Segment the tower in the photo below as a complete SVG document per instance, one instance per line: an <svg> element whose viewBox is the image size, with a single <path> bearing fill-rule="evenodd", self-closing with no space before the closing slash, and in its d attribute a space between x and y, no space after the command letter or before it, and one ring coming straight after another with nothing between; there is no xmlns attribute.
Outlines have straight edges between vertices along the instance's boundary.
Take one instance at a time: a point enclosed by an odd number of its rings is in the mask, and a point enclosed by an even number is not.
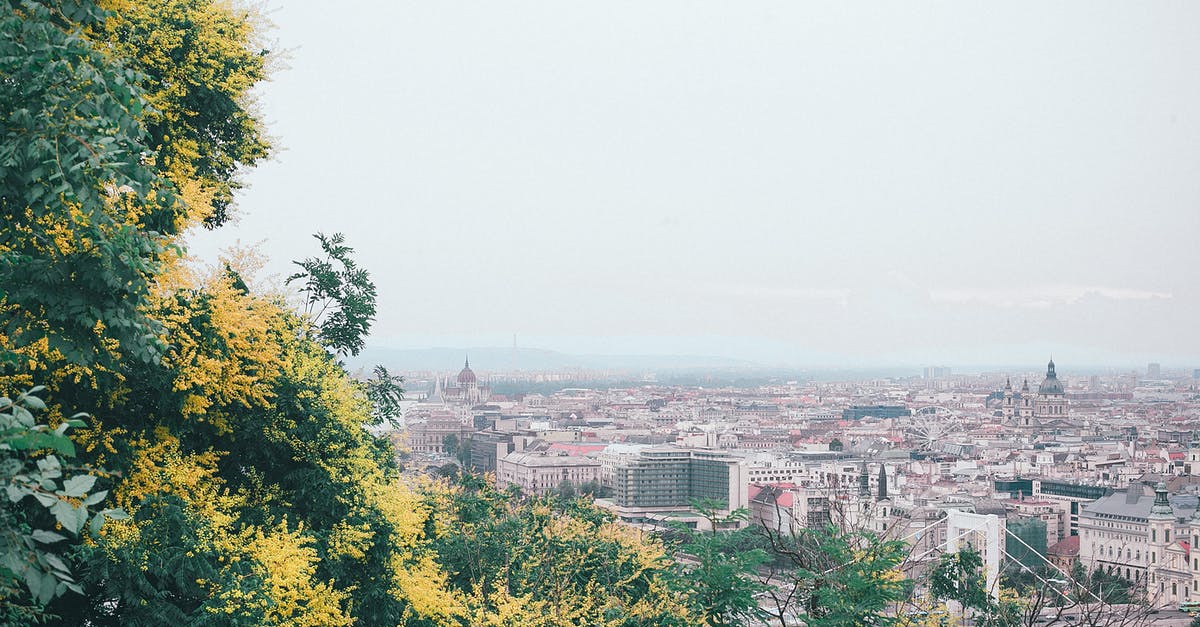
<svg viewBox="0 0 1200 627"><path fill-rule="evenodd" d="M1166 548L1171 542L1171 531L1174 521L1174 513L1169 501L1165 482L1159 481L1155 487L1155 499L1150 511L1148 519L1150 530L1150 560L1152 569L1161 562L1165 561Z"/></svg>
<svg viewBox="0 0 1200 627"><path fill-rule="evenodd" d="M1003 422L1007 424L1011 424L1015 418L1016 412L1015 399L1010 378L1006 378L1006 383L1003 391L1002 404L1002 414Z"/></svg>
<svg viewBox="0 0 1200 627"><path fill-rule="evenodd" d="M886 468L882 463L880 466L878 480L878 495L877 500L882 501L888 499L888 492Z"/></svg>
<svg viewBox="0 0 1200 627"><path fill-rule="evenodd" d="M861 465L859 480L859 496L863 499L869 499L870 495L869 482L868 468L866 459L864 458Z"/></svg>
<svg viewBox="0 0 1200 627"><path fill-rule="evenodd" d="M1018 409L1018 422L1019 426L1030 427L1036 426L1036 422L1034 419L1034 412L1033 399L1029 386L1028 379L1024 379L1023 382L1020 395L1020 403Z"/></svg>

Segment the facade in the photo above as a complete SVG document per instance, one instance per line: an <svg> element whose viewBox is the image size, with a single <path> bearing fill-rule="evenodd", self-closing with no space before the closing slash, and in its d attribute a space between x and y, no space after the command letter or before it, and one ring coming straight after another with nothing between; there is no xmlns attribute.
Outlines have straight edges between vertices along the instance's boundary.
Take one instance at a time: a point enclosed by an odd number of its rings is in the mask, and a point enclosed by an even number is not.
<svg viewBox="0 0 1200 627"><path fill-rule="evenodd" d="M1099 569L1145 586L1149 597L1156 606L1168 606L1200 599L1200 557L1191 555L1192 548L1200 537L1200 521L1197 517L1197 497L1183 495L1169 498L1165 484L1160 482L1151 493L1139 484L1106 496L1083 508L1080 515L1079 536L1079 558L1087 569Z"/></svg>
<svg viewBox="0 0 1200 627"><path fill-rule="evenodd" d="M418 409L408 420L408 425L403 442L412 453L435 454L445 454L445 443L448 436L453 435L464 445L474 429L464 418L450 409L442 407Z"/></svg>
<svg viewBox="0 0 1200 627"><path fill-rule="evenodd" d="M1066 515L1066 536L1078 535L1080 520L1080 511L1088 504L1109 494L1110 490L1102 486L1080 484L1072 482L1048 480L1032 480L1033 495L1034 500L1047 501L1059 504Z"/></svg>
<svg viewBox="0 0 1200 627"><path fill-rule="evenodd" d="M692 500L709 499L719 502L726 511L745 506L748 502L744 462L739 458L720 451L659 446L642 449L637 454L617 462L612 469L613 503L622 519L638 521L641 514L689 510Z"/></svg>
<svg viewBox="0 0 1200 627"><path fill-rule="evenodd" d="M884 405L877 406L852 406L842 411L842 420L860 420L868 417L881 418L892 418L907 417L912 415L912 411L906 407L902 406Z"/></svg>
<svg viewBox="0 0 1200 627"><path fill-rule="evenodd" d="M565 482L577 487L586 483L598 480L600 465L598 461L589 457L585 457L523 452L513 452L498 460L496 472L496 483L498 488L503 489L513 486L519 487L524 494L544 496L555 491Z"/></svg>
<svg viewBox="0 0 1200 627"><path fill-rule="evenodd" d="M822 529L834 522L828 492L819 489L803 487L790 483L750 486L750 497L749 504L751 521L781 534L790 534L801 528Z"/></svg>

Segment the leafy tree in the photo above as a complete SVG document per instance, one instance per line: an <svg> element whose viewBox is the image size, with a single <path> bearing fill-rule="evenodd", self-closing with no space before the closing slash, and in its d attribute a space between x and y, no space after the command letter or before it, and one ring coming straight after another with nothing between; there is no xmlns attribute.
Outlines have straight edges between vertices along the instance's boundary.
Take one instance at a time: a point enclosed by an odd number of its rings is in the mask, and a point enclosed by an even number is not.
<svg viewBox="0 0 1200 627"><path fill-rule="evenodd" d="M250 89L265 77L270 52L261 38L260 22L250 10L204 0L103 0L103 8L110 10L105 19L91 24L86 34L140 76L140 87L149 105L141 114L150 147L157 152L157 167L181 189L193 220L202 220L209 229L219 226L230 218L234 192L241 187L238 172L266 157L270 150L261 121L253 109Z"/></svg>
<svg viewBox="0 0 1200 627"><path fill-rule="evenodd" d="M610 491L597 480L592 479L579 487L579 491L582 495L589 496L593 498L607 498Z"/></svg>
<svg viewBox="0 0 1200 627"><path fill-rule="evenodd" d="M776 569L774 582L787 593L782 596L770 591L777 599L778 615L798 615L805 624L815 626L883 625L895 623L898 619L891 614L891 608L909 594L912 584L899 569L908 554L904 542L883 539L873 532L860 529L845 530L830 525L820 529L805 528L782 531L768 527L757 528L767 541L774 562L789 564L789 569Z"/></svg>
<svg viewBox="0 0 1200 627"><path fill-rule="evenodd" d="M0 503L0 617L7 625L43 619L44 606L69 591L79 595L84 591L73 577L63 548L69 536L79 536L90 516L90 534L98 535L106 519L119 520L126 518L125 511L118 509L91 510L106 500L107 490L94 490L98 478L96 474L82 474L62 462L76 457L74 442L65 433L70 429L84 426L79 413L54 428L36 423L31 410L45 409L45 403L35 394L45 389L38 386L13 398L0 398L0 481L6 497Z"/></svg>
<svg viewBox="0 0 1200 627"><path fill-rule="evenodd" d="M830 441L829 446L829 451L842 451L844 448L844 443L839 439L835 438Z"/></svg>
<svg viewBox="0 0 1200 627"><path fill-rule="evenodd" d="M404 380L402 376L391 375L383 365L375 365L373 372L373 376L366 381L366 394L372 405L372 425L379 425L388 424L394 428L399 426L400 410L400 404L403 399L404 390L402 386Z"/></svg>
<svg viewBox="0 0 1200 627"><path fill-rule="evenodd" d="M448 585L462 596L465 623L501 625L695 625L698 619L676 596L668 585L671 568L661 545L614 521L612 515L582 500L521 499L495 489L490 482L465 474L457 485L435 484L424 487L433 518L429 524L439 562L445 565Z"/></svg>
<svg viewBox="0 0 1200 627"><path fill-rule="evenodd" d="M573 483L567 479L563 479L560 483L556 490L556 497L565 500L571 500L576 498L577 492Z"/></svg>
<svg viewBox="0 0 1200 627"><path fill-rule="evenodd" d="M935 598L956 601L961 605L964 619L968 609L984 612L990 608L991 602L982 570L982 555L972 547L968 546L955 553L946 553L940 556L938 563L932 570L928 578L930 592Z"/></svg>
<svg viewBox="0 0 1200 627"><path fill-rule="evenodd" d="M710 521L710 530L703 532L681 528L686 533L685 538L675 551L678 574L674 582L675 589L703 618L704 624L715 626L740 625L760 619L763 615L755 596L765 590L765 585L754 576L757 568L767 560L767 553L760 549L736 550L742 531L723 529L731 522L745 518L733 512L727 517Z"/></svg>
<svg viewBox="0 0 1200 627"><path fill-rule="evenodd" d="M459 439L457 435L453 434L449 434L443 437L443 451L448 455L453 456L457 454L459 450Z"/></svg>
<svg viewBox="0 0 1200 627"><path fill-rule="evenodd" d="M146 163L154 158L140 120L144 107L137 73L95 51L77 29L60 26L61 16L40 3L28 1L8 4L0 17L0 108L4 120L0 133L0 262L0 353L12 351L48 369L64 361L77 364L114 363L118 356L149 361L161 353L156 324L142 313L149 300L151 278L160 268L183 208L175 197L174 186ZM92 23L103 14L83 1L69 11L72 16Z"/></svg>
<svg viewBox="0 0 1200 627"><path fill-rule="evenodd" d="M365 339L376 312L376 291L367 271L359 267L350 256L354 249L345 245L344 235L339 233L329 236L319 233L314 236L320 243L324 256L292 262L303 270L288 277L287 283L302 281L302 290L306 295L304 310L316 327L318 340L338 355L356 355L363 348Z"/></svg>

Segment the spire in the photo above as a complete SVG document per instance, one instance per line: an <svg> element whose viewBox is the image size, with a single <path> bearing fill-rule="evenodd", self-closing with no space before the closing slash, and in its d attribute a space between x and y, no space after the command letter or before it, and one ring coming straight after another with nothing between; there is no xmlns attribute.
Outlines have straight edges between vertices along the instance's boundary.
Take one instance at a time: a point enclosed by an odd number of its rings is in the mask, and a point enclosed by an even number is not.
<svg viewBox="0 0 1200 627"><path fill-rule="evenodd" d="M888 499L887 478L885 465L881 464L880 466L878 480L878 500L882 501ZM1200 511L1199 507L1197 511Z"/></svg>
<svg viewBox="0 0 1200 627"><path fill-rule="evenodd" d="M866 459L864 458L861 465L859 480L859 497L870 497L868 468Z"/></svg>
<svg viewBox="0 0 1200 627"><path fill-rule="evenodd" d="M435 377L434 382L434 388L430 395L426 398L425 402L432 404L444 404L444 398L441 379L440 377Z"/></svg>
<svg viewBox="0 0 1200 627"><path fill-rule="evenodd" d="M464 366L465 369L469 369L469 355L465 355Z"/></svg>
<svg viewBox="0 0 1200 627"><path fill-rule="evenodd" d="M1010 377L1006 377L1006 381L1005 390L1011 391L1012 390L1011 379Z"/></svg>
<svg viewBox="0 0 1200 627"><path fill-rule="evenodd" d="M1155 487L1155 499L1150 511L1150 518L1154 519L1173 518L1174 514L1168 498L1166 485L1164 481L1159 481Z"/></svg>

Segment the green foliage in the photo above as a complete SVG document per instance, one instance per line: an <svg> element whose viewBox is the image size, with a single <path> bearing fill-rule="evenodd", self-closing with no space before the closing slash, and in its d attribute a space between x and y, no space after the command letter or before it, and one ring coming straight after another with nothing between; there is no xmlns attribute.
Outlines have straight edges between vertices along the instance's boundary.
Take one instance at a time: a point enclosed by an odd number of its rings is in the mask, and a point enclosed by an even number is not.
<svg viewBox="0 0 1200 627"><path fill-rule="evenodd" d="M182 208L175 198L172 185L146 163L153 159L139 121L144 105L137 73L100 55L76 30L63 28L47 7L29 1L7 6L0 16L0 89L0 220L5 226L0 231L0 330L17 349L43 340L73 363L89 363L109 359L116 348L132 359L152 360L163 350L156 338L159 327L141 313L148 301L150 281L169 246L163 235L173 233Z"/></svg>
<svg viewBox="0 0 1200 627"><path fill-rule="evenodd" d="M577 492L573 483L568 479L564 479L555 490L555 496L560 499L571 500L575 499L577 496Z"/></svg>
<svg viewBox="0 0 1200 627"><path fill-rule="evenodd" d="M759 529L769 544L773 565L786 564L791 568L779 575L780 583L795 590L792 600L782 609L802 618L805 624L814 626L886 625L896 623L896 617L889 615L893 604L905 599L911 590L913 584L898 570L907 555L907 547L903 542L883 539L871 532L862 530L845 531L831 525L822 529L798 529L789 535L767 528Z"/></svg>
<svg viewBox="0 0 1200 627"><path fill-rule="evenodd" d="M459 451L459 437L455 434L449 434L443 437L443 449L446 454L452 456L456 455Z"/></svg>
<svg viewBox="0 0 1200 627"><path fill-rule="evenodd" d="M13 399L0 398L0 480L5 496L0 507L0 617L9 622L40 617L46 604L70 591L80 593L84 592L72 575L64 549L69 538L79 536L91 516L90 532L95 536L107 519L121 520L127 517L121 509L95 510L107 497L107 490L95 490L97 475L76 473L61 461L75 457L75 445L66 433L71 427L82 427L84 414L78 414L54 428L36 422L31 411L45 409L45 403L35 394L43 390L39 385Z"/></svg>
<svg viewBox="0 0 1200 627"><path fill-rule="evenodd" d="M90 35L140 75L140 86L150 103L142 118L150 145L158 154L158 166L174 180L187 180L204 190L205 199L193 198L193 204L209 204L203 211L204 225L213 229L229 219L234 193L240 186L238 172L266 157L270 149L261 123L251 105L249 89L264 78L269 51L259 38L253 13L243 8L228 7L205 0L103 0L113 14L90 29Z"/></svg>
<svg viewBox="0 0 1200 627"><path fill-rule="evenodd" d="M302 270L288 277L287 283L301 281L306 295L305 312L310 316L317 330L317 337L324 345L339 355L357 355L364 345L365 339L376 312L376 291L367 271L358 267L350 255L354 249L344 244L345 236L338 232L330 237L320 233L314 236L320 243L325 257L311 257L301 261L294 261Z"/></svg>
<svg viewBox="0 0 1200 627"><path fill-rule="evenodd" d="M446 532L438 534L433 546L449 577L449 584L478 605L480 615L505 615L518 606L526 624L691 625L685 610L667 596L671 572L669 563L655 543L639 543L634 532L616 523L610 514L581 499L517 499L467 474L451 492L430 491L431 504Z"/></svg>
<svg viewBox="0 0 1200 627"><path fill-rule="evenodd" d="M943 600L952 600L960 603L963 607L983 611L988 609L991 601L988 593L982 568L982 555L972 547L968 546L955 553L946 553L941 555L938 562L929 575L929 590L934 597Z"/></svg>
<svg viewBox="0 0 1200 627"><path fill-rule="evenodd" d="M738 625L761 619L764 615L759 608L756 595L767 588L756 576L757 570L769 557L763 549L737 550L743 531L719 530L715 528L708 532L691 531L675 552L679 575L673 580L675 588L705 620L705 624L715 626Z"/></svg>
<svg viewBox="0 0 1200 627"><path fill-rule="evenodd" d="M386 424L395 427L399 425L398 421L401 415L400 406L404 392L402 385L404 381L403 377L390 374L384 365L376 365L373 370L373 376L366 381L366 394L372 405L372 424L377 426Z"/></svg>

